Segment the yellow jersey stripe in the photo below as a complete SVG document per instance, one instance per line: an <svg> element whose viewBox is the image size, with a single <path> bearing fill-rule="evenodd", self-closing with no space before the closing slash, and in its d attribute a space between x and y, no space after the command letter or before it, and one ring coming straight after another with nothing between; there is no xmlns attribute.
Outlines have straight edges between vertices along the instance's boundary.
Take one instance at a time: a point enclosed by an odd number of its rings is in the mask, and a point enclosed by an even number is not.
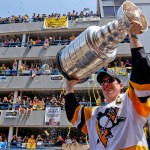
<svg viewBox="0 0 150 150"><path fill-rule="evenodd" d="M78 115L82 115L80 114L79 113L79 112L82 106L81 105L77 107L75 111L74 115L71 121L72 124L76 124L75 123L78 119Z"/></svg>
<svg viewBox="0 0 150 150"><path fill-rule="evenodd" d="M140 91L146 90L150 90L150 84L141 84L143 85L135 83L131 81L130 80L130 84L137 90L142 90Z"/></svg>
<svg viewBox="0 0 150 150"><path fill-rule="evenodd" d="M132 101L135 108L138 114L139 114L145 117L148 117L150 110L149 106L148 108L147 105L147 103L141 103L139 99L133 90L134 89L129 88L127 91L128 93L129 99Z"/></svg>
<svg viewBox="0 0 150 150"><path fill-rule="evenodd" d="M128 147L130 148L120 149L123 150L147 150L149 149L145 146L135 145L137 146Z"/></svg>

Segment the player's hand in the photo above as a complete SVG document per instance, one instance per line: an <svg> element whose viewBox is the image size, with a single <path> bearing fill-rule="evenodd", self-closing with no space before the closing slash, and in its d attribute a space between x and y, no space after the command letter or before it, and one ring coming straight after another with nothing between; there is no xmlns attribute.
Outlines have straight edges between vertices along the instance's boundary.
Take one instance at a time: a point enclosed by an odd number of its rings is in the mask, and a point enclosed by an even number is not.
<svg viewBox="0 0 150 150"><path fill-rule="evenodd" d="M142 24L138 21L133 20L131 23L131 25L129 29L129 34L139 34L143 33L142 28Z"/></svg>

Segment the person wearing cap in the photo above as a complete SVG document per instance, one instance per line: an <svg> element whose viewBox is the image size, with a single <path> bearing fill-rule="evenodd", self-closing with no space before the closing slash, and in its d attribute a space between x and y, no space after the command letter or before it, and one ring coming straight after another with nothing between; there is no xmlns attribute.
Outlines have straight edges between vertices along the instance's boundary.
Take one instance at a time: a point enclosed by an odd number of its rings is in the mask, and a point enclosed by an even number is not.
<svg viewBox="0 0 150 150"><path fill-rule="evenodd" d="M74 95L74 86L81 80L67 80L66 86L65 107L66 112L68 120L80 130L84 133L88 134L90 145L90 150L117 150L121 149L132 150L148 150L146 139L144 134L143 127L147 120L150 110L150 99L149 101L150 93L150 61L145 53L144 48L136 35L142 33L142 25L136 21L132 21L132 25L129 29L129 34L131 50L132 60L133 65L128 88L125 93L121 94L123 88L123 84L119 78L105 72L100 72L97 77L97 80L101 86L104 97L108 105L102 106L96 106L91 109L83 106L78 103Z"/></svg>

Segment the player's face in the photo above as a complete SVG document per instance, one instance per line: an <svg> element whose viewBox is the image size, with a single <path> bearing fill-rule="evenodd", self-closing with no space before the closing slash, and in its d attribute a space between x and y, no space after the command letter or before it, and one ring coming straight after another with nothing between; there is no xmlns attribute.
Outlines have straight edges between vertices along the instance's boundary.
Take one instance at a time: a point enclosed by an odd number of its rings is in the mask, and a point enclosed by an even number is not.
<svg viewBox="0 0 150 150"><path fill-rule="evenodd" d="M120 92L123 87L123 83L118 83L118 81L110 76L109 77L108 75L104 77L103 80L103 84L101 84L102 86L102 90L103 94L106 99L106 100L108 103L113 101L119 96Z"/></svg>

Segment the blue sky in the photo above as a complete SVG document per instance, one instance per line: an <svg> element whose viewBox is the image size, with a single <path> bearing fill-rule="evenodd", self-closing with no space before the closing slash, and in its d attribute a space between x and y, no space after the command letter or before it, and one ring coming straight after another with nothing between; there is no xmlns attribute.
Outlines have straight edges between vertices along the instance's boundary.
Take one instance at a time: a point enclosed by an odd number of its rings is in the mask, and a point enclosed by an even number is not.
<svg viewBox="0 0 150 150"><path fill-rule="evenodd" d="M59 13L61 14L66 13L66 15L68 11L72 12L72 10L75 10L79 12L85 8L90 8L90 10L96 12L96 1L98 0L0 0L1 1L0 10L0 17L8 17L12 15L14 15L18 16L19 14L22 15L28 14L31 17L34 11L37 15L38 13L43 14L50 14L54 12L55 13Z"/></svg>

